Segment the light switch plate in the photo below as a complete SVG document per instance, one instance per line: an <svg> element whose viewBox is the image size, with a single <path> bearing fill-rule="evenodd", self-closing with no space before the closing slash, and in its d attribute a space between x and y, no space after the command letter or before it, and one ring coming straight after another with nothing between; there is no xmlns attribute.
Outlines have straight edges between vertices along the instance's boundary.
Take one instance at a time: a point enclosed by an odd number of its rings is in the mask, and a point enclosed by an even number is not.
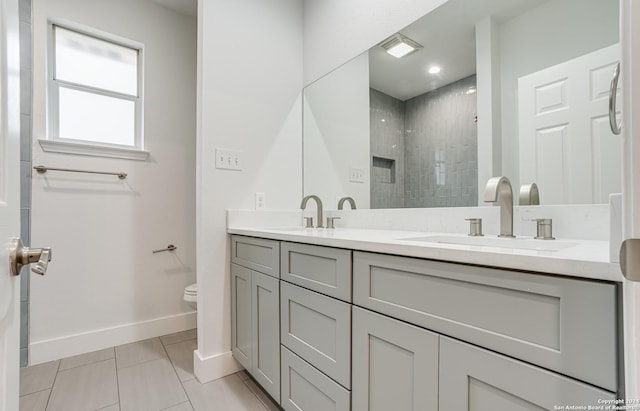
<svg viewBox="0 0 640 411"><path fill-rule="evenodd" d="M217 169L222 169L240 171L242 170L242 152L238 150L234 150L221 148L216 148L215 152L216 158L215 164Z"/></svg>
<svg viewBox="0 0 640 411"><path fill-rule="evenodd" d="M349 181L351 182L360 183L364 183L365 176L365 172L364 169L356 167L350 167L349 172Z"/></svg>

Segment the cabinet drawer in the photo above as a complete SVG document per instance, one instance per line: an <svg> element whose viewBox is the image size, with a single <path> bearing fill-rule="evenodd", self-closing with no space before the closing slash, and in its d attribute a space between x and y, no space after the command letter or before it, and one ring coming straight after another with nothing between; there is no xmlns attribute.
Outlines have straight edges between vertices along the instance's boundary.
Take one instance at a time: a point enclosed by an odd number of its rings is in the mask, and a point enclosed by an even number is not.
<svg viewBox="0 0 640 411"><path fill-rule="evenodd" d="M439 410L556 410L567 405L582 406L601 406L605 404L614 404L615 394L504 356L448 338L440 337L440 385Z"/></svg>
<svg viewBox="0 0 640 411"><path fill-rule="evenodd" d="M613 391L617 390L618 361L617 348L617 288L611 283L579 280L408 258L356 252L354 256L354 303L372 310L530 362Z"/></svg>
<svg viewBox="0 0 640 411"><path fill-rule="evenodd" d="M231 261L234 263L250 269L279 278L280 262L279 243L278 241L239 236L231 236L232 248L232 254Z"/></svg>
<svg viewBox="0 0 640 411"><path fill-rule="evenodd" d="M299 411L350 411L350 392L320 372L283 346L281 350L281 385L282 389L281 396L281 404L284 410Z"/></svg>
<svg viewBox="0 0 640 411"><path fill-rule="evenodd" d="M281 343L308 362L350 390L351 341L350 335L351 329L351 305L343 302L302 288L285 282L281 282L280 297L281 311Z"/></svg>
<svg viewBox="0 0 640 411"><path fill-rule="evenodd" d="M339 249L302 244L282 242L281 247L281 260L282 264L281 279L351 303L351 250Z"/></svg>

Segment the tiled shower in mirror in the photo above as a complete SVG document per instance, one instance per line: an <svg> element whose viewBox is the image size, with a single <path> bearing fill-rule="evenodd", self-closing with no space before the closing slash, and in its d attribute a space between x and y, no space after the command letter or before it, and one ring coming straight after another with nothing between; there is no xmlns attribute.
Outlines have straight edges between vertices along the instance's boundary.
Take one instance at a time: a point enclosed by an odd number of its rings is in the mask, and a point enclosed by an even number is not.
<svg viewBox="0 0 640 411"><path fill-rule="evenodd" d="M397 208L477 206L477 129L476 76L472 75L439 88L404 101L399 100L374 89L370 89L371 175L371 208Z"/></svg>

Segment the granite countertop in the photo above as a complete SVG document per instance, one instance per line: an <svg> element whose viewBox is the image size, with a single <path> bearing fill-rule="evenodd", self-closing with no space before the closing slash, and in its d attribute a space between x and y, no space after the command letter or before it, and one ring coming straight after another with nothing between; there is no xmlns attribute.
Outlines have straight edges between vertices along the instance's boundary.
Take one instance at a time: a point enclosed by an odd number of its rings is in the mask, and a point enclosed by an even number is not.
<svg viewBox="0 0 640 411"><path fill-rule="evenodd" d="M516 239L501 239L494 236L474 237L459 234L373 229L350 228L322 229L306 229L299 227L248 227L236 228L229 226L228 233L255 237L388 254L511 269L539 272L543 273L612 281L622 281L623 277L618 264L609 262L609 243L605 241L579 240L559 238L555 240L535 240L530 237L520 237Z"/></svg>

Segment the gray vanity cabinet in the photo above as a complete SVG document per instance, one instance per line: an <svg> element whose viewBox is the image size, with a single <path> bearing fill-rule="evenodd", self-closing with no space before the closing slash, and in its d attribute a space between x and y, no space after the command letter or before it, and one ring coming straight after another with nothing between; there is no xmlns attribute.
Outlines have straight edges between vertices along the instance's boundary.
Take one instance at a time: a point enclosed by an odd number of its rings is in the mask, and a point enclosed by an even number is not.
<svg viewBox="0 0 640 411"><path fill-rule="evenodd" d="M352 410L432 411L438 411L438 388L439 338L437 334L409 324L354 306L352 320L353 324L352 343L353 347L352 360L353 373L352 388ZM444 410L457 410L457 408L440 408Z"/></svg>
<svg viewBox="0 0 640 411"><path fill-rule="evenodd" d="M303 244L283 242L281 246L281 279L347 302L351 302L351 250L341 249Z"/></svg>
<svg viewBox="0 0 640 411"><path fill-rule="evenodd" d="M231 284L232 346L232 353L235 359L247 370L251 369L253 345L252 338L251 305L251 297L252 293L251 288L252 277L251 270L231 263Z"/></svg>
<svg viewBox="0 0 640 411"><path fill-rule="evenodd" d="M575 406L602 406L604 401L612 401L616 398L615 394L504 356L446 337L440 337L440 389L439 404L440 410L472 411L489 411L502 410L519 411L567 409L566 405Z"/></svg>
<svg viewBox="0 0 640 411"><path fill-rule="evenodd" d="M497 269L361 252L353 252L353 304L523 360L595 385L614 392L618 390L618 354L617 289L613 283L580 280Z"/></svg>
<svg viewBox="0 0 640 411"><path fill-rule="evenodd" d="M349 391L319 371L294 353L282 346L281 358L282 362L281 368L282 372L282 387L281 406L288 411L350 411L351 395Z"/></svg>
<svg viewBox="0 0 640 411"><path fill-rule="evenodd" d="M236 264L231 264L232 314L232 354L238 361L275 400L279 402L280 392L280 366L279 311L279 279L242 267Z"/></svg>
<svg viewBox="0 0 640 411"><path fill-rule="evenodd" d="M327 296L287 283L283 281L281 285L281 343L315 367L348 389L350 388L351 354L351 305Z"/></svg>
<svg viewBox="0 0 640 411"><path fill-rule="evenodd" d="M279 324L279 279L256 272L252 272L252 322L252 365L250 370L251 374L256 380L279 403L280 387L280 360L279 355L280 351Z"/></svg>
<svg viewBox="0 0 640 411"><path fill-rule="evenodd" d="M248 237L234 235L231 238L231 260L232 262L250 269L256 271L278 278L280 273L280 242L278 241Z"/></svg>
<svg viewBox="0 0 640 411"><path fill-rule="evenodd" d="M233 236L232 241L231 288L232 338L232 355L278 403L280 398L280 368L279 303L280 297L279 276L279 241L265 240Z"/></svg>

